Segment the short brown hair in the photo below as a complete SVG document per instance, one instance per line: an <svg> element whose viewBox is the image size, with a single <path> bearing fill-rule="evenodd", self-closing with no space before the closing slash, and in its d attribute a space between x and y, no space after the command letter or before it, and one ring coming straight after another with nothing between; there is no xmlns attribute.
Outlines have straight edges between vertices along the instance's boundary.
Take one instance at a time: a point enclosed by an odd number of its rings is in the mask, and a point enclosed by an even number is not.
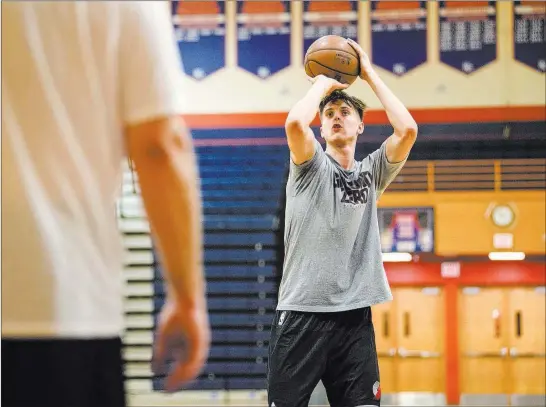
<svg viewBox="0 0 546 407"><path fill-rule="evenodd" d="M319 106L319 110L321 117L325 107L328 103L340 100L345 102L351 106L357 111L359 116L362 121L364 112L366 108L366 104L358 98L349 95L342 90L337 89L329 94L329 95L322 99Z"/></svg>

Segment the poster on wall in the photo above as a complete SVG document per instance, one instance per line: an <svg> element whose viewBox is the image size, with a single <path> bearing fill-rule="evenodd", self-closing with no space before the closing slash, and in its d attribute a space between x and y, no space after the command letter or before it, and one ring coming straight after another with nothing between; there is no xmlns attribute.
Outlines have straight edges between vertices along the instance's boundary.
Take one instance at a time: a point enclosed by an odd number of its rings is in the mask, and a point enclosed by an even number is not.
<svg viewBox="0 0 546 407"><path fill-rule="evenodd" d="M516 0L514 3L514 58L518 61L528 66L541 72L546 72L546 2L542 1L538 2L534 1L520 1Z"/></svg>
<svg viewBox="0 0 546 407"><path fill-rule="evenodd" d="M303 13L303 41L304 39L303 51L304 57L307 50L312 43L319 38L326 35L337 35L357 41L358 31L358 1L322 1L305 1Z"/></svg>
<svg viewBox="0 0 546 407"><path fill-rule="evenodd" d="M429 253L434 251L434 238L433 209L427 207L423 208L378 208L378 220L380 231L381 244L383 253L396 252L423 253Z"/></svg>
<svg viewBox="0 0 546 407"><path fill-rule="evenodd" d="M290 26L291 22L290 1L252 1L246 0L237 2L237 34L238 66L247 71L261 78L267 78L290 65Z"/></svg>
<svg viewBox="0 0 546 407"><path fill-rule="evenodd" d="M185 73L197 80L203 79L225 66L225 5L223 1L173 1L172 6L174 27L179 49L181 54Z"/></svg>
<svg viewBox="0 0 546 407"><path fill-rule="evenodd" d="M439 37L440 61L466 74L470 74L496 60L497 56L497 36L496 32L497 20L497 8L496 1L439 1Z"/></svg>
<svg viewBox="0 0 546 407"><path fill-rule="evenodd" d="M372 1L371 6L371 33L372 53L371 57L373 64L378 66L395 74L401 76L427 61L427 6L426 1Z"/></svg>

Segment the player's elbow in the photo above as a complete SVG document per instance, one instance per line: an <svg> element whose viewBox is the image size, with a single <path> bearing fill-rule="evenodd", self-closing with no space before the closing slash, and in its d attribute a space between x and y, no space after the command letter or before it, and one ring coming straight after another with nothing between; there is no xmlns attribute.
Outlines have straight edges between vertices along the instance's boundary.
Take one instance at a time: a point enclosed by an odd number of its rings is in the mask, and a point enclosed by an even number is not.
<svg viewBox="0 0 546 407"><path fill-rule="evenodd" d="M413 122L406 124L401 132L401 137L406 140L414 142L416 140L418 132L418 127L415 121L411 121Z"/></svg>
<svg viewBox="0 0 546 407"><path fill-rule="evenodd" d="M303 123L299 118L295 117L291 117L289 116L286 121L285 124L285 130L288 135L295 134L304 134L305 132L305 127Z"/></svg>

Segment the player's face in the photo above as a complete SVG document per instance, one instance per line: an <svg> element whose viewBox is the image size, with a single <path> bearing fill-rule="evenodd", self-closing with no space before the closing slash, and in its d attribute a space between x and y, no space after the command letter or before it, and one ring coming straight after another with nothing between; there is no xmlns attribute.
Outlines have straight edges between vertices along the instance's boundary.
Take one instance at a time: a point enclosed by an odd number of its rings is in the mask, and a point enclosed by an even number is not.
<svg viewBox="0 0 546 407"><path fill-rule="evenodd" d="M324 139L328 141L349 141L355 139L358 135L362 133L364 126L357 112L352 106L341 100L337 100L329 103L324 108L321 119L321 134Z"/></svg>

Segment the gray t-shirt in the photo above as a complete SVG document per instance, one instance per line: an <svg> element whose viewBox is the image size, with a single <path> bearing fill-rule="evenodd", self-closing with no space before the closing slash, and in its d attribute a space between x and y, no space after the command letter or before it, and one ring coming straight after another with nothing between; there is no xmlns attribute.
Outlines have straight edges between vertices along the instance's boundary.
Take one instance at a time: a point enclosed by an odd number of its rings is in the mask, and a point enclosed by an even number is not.
<svg viewBox="0 0 546 407"><path fill-rule="evenodd" d="M296 165L290 159L290 172L286 188L285 249L284 267L277 309L310 312L336 312L365 307L392 300L392 294L383 268L376 202L401 169L406 160L395 164L389 163L386 156L386 141L376 150L361 161L356 161L352 170L344 170L333 158L326 154L319 142L315 138L315 153L312 159L300 165Z"/></svg>

